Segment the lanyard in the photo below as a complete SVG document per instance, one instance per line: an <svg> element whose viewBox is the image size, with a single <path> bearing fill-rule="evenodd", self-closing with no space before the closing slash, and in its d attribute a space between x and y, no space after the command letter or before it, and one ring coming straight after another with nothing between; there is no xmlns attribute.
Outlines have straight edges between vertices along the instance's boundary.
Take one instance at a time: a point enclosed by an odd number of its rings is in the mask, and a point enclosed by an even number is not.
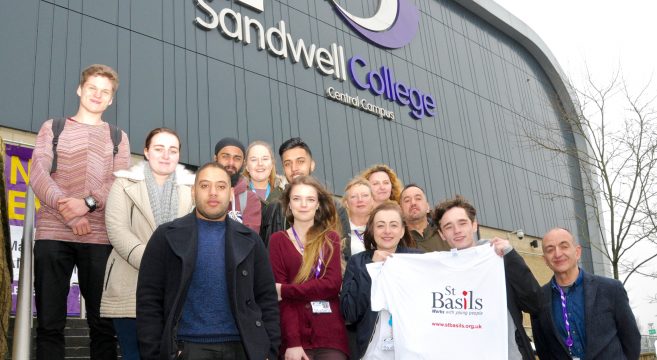
<svg viewBox="0 0 657 360"><path fill-rule="evenodd" d="M319 278L321 271L323 252L321 246L320 249L317 266L316 265L315 272L315 278ZM304 247L300 240L296 231L292 225L291 229L295 239L295 241L299 248L302 254L304 253Z"/></svg>
<svg viewBox="0 0 657 360"><path fill-rule="evenodd" d="M353 231L354 233L360 241L360 242L364 244L364 232L362 232L362 233L355 229Z"/></svg>
<svg viewBox="0 0 657 360"><path fill-rule="evenodd" d="M269 196L270 195L271 187L269 183L268 182L264 199L266 200ZM253 181L250 181L249 186L250 190L255 193L257 194L256 190L254 186Z"/></svg>
<svg viewBox="0 0 657 360"><path fill-rule="evenodd" d="M562 316L567 334L566 343L568 347L569 352L571 352L571 349L574 343L571 333L570 329L570 325L568 320L566 295L561 287L557 285L558 290L559 288L561 302L562 312Z"/></svg>

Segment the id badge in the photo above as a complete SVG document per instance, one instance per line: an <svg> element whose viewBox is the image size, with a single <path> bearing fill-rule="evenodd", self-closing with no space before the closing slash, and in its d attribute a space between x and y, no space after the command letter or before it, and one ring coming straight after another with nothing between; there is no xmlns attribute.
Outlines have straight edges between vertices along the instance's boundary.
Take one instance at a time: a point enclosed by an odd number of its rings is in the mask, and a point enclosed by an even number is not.
<svg viewBox="0 0 657 360"><path fill-rule="evenodd" d="M393 338L385 338L383 341L382 346L382 350L385 351L394 351L394 342Z"/></svg>
<svg viewBox="0 0 657 360"><path fill-rule="evenodd" d="M316 314L325 313L332 313L330 306L330 303L327 301L311 301L312 311L312 312Z"/></svg>

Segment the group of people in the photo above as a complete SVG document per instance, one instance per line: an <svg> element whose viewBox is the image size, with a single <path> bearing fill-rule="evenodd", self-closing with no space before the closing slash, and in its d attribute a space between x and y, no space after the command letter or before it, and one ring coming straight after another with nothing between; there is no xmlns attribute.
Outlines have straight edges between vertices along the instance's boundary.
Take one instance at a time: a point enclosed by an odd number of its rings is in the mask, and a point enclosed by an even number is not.
<svg viewBox="0 0 657 360"><path fill-rule="evenodd" d="M366 265L385 261L395 254L413 254L488 246L504 259L509 334L500 334L500 341L508 341L509 359L534 359L534 350L522 324L522 311L531 314L535 348L541 359L638 359L640 336L624 289L619 282L587 273L577 265L582 249L568 229L554 228L543 237L544 258L555 277L541 288L524 261L506 239L477 240L476 208L460 196L440 202L432 212L422 187L414 183L404 187L394 171L384 164L370 167L348 182L340 203L312 174L315 167L310 147L299 137L284 141L277 150L285 173L277 176L272 146L259 140L246 147L239 140L227 137L216 143L214 160L199 167L195 175L179 163L181 143L174 129L155 128L145 137L144 160L131 167L128 135L103 121L102 114L112 102L118 86L118 74L106 65L93 65L83 70L77 92L81 103L74 117L46 121L38 133L29 180L40 202L34 251L38 359L63 359L67 293L73 268L77 265L80 290L84 297L90 331L92 359L117 359L117 336L123 359L309 359L386 358L391 349L372 349L371 340L378 318L370 303L372 281Z"/></svg>

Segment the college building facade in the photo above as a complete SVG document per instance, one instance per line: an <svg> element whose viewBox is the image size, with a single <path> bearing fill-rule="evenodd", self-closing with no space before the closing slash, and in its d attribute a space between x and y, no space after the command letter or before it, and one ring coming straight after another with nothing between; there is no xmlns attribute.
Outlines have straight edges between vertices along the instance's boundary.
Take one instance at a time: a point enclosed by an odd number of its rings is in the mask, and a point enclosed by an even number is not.
<svg viewBox="0 0 657 360"><path fill-rule="evenodd" d="M286 139L299 135L311 146L317 166L314 174L339 196L348 180L373 163L385 163L394 168L404 183L416 183L424 187L431 204L459 193L472 201L478 209L483 236L505 235L539 264L540 249L530 247L528 239L541 236L553 226L567 227L577 234L584 248L582 266L596 273L604 273L603 260L593 251L601 242L593 214L587 207L582 173L588 171L577 160L532 145L532 137L538 137L549 128L562 128L562 146L582 146L561 118L576 108L560 66L538 36L527 26L491 0L368 0L363 2L287 0L146 0L126 2L67 0L30 0L7 2L0 15L0 133L6 141L33 146L34 135L45 119L73 114L79 105L76 93L80 71L91 63L105 63L117 69L121 86L104 118L129 133L132 153L141 154L146 132L163 125L174 129L182 136L181 162L195 167L211 159L215 142L226 135L244 141L265 140L276 148ZM521 228L527 236L521 241L510 232Z"/></svg>

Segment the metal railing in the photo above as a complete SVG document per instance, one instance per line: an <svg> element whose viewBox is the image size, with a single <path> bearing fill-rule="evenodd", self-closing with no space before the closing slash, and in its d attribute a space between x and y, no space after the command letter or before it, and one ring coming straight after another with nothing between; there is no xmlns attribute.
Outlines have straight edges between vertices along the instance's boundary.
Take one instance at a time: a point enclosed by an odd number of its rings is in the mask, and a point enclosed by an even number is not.
<svg viewBox="0 0 657 360"><path fill-rule="evenodd" d="M32 188L28 186L27 191L25 213L21 251L21 260L19 272L17 301L13 339L12 354L12 359L17 360L26 360L30 359L31 344L31 329L33 321L32 305L33 283L32 285L33 271L33 251L35 208L35 196Z"/></svg>

